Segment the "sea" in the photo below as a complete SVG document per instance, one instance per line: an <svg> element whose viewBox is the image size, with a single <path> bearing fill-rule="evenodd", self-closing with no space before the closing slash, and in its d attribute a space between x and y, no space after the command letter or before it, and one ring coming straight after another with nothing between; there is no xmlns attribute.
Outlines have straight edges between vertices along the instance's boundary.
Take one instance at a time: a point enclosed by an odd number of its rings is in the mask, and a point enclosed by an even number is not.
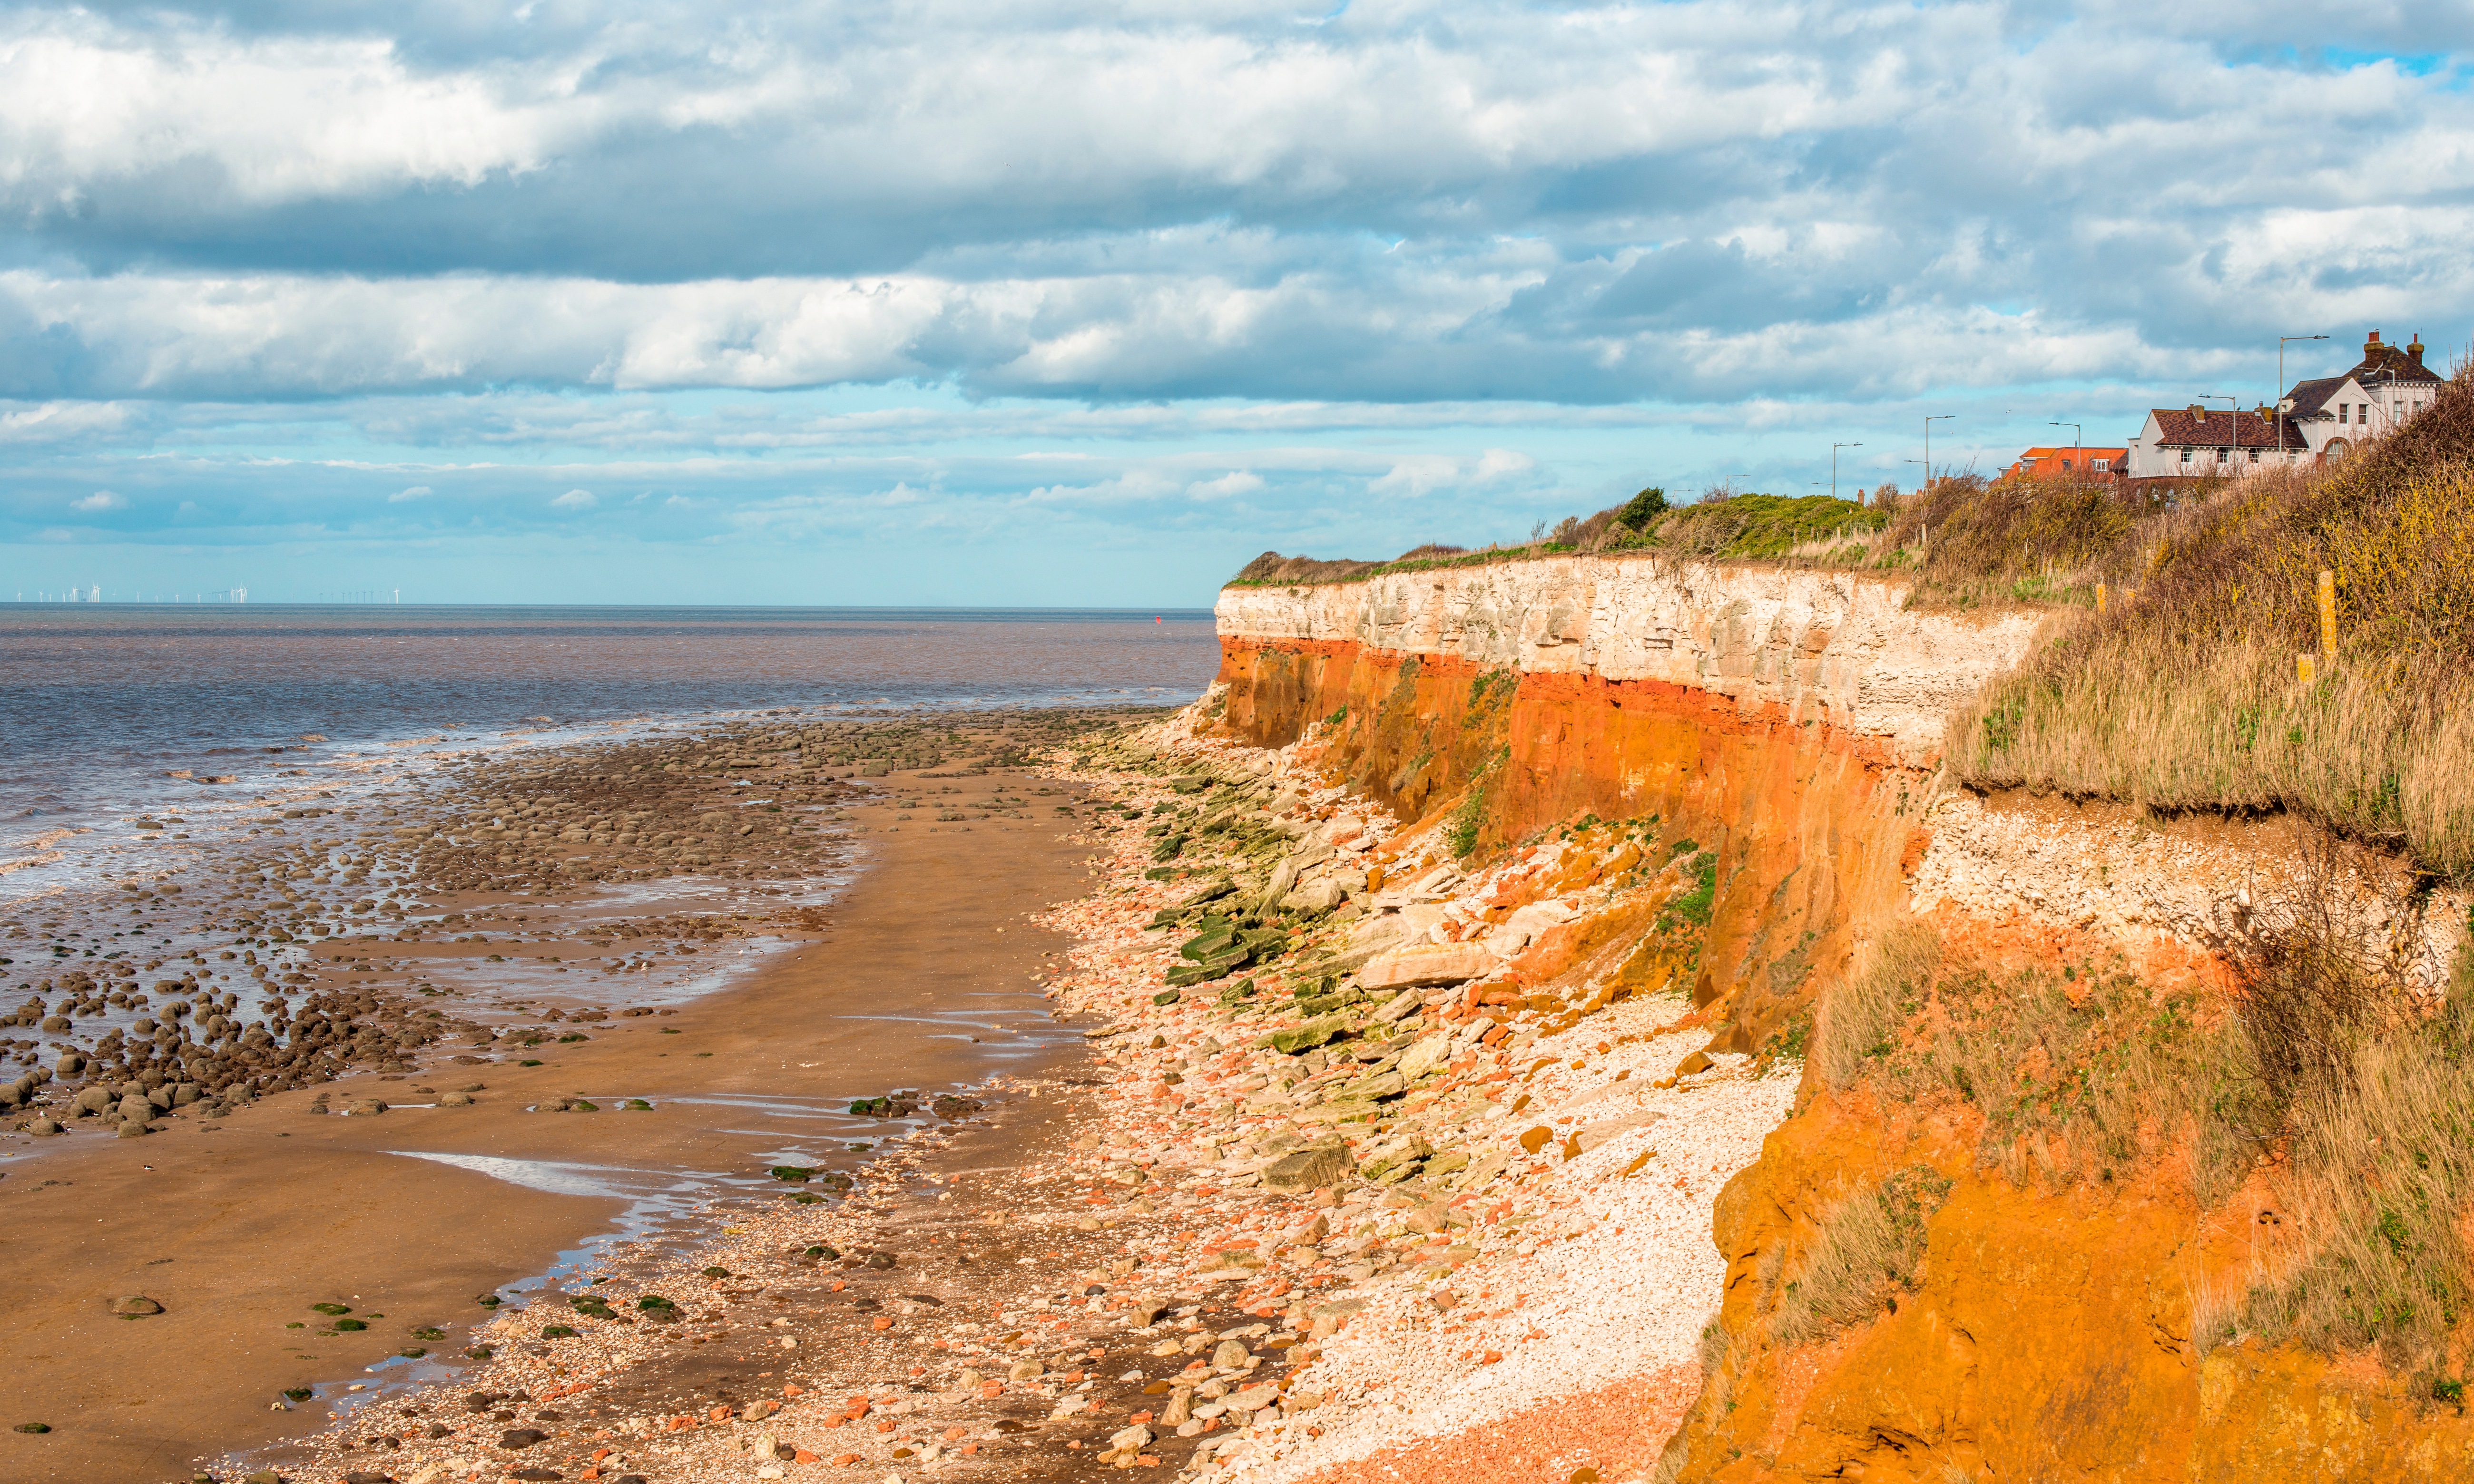
<svg viewBox="0 0 2474 1484"><path fill-rule="evenodd" d="M1219 658L1209 610L749 608L0 604L0 909L77 890L122 867L112 851L135 818L194 814L225 802L280 796L317 778L322 793L491 745L533 745L707 723L785 706L854 714L933 708L1186 704L1209 683Z"/></svg>
<svg viewBox="0 0 2474 1484"><path fill-rule="evenodd" d="M705 729L755 713L862 719L961 709L1180 706L1203 692L1219 662L1209 610L0 605L0 1017L40 992L67 1015L65 969L84 968L134 990L132 966L186 968L211 991L247 991L235 1016L308 995L316 963L306 941L255 939L246 971L204 910L234 862L285 849L303 897L343 930L342 897L394 888L385 864L343 886L352 845L305 819L419 794L428 774L480 757ZM856 1117L850 1100L884 1090L860 1067L832 1094L670 1096L674 1116L706 1119L737 1155L707 1168L565 1163L402 1147L394 1154L454 1164L514 1186L609 1198L546 1270L501 1286L511 1304L549 1291L625 1243L704 1239L695 1212L716 1197L770 1193L769 1165L849 1169L932 1120ZM547 1005L674 1004L726 988L789 948L762 941L685 958L443 960L417 970L456 991L458 1013L491 1025L539 1017ZM605 917L716 913L831 898L866 854L847 839L832 864L794 883L675 875L516 901L494 936L570 940ZM1079 1033L1054 1023L1033 986L931 1006L911 1029L963 1089L1042 1064ZM109 1029L141 1035L154 1024L144 996L115 994L37 1029L21 1014L0 1038L0 1078L33 1072ZM358 1372L309 1377L307 1403L336 1414L453 1379L464 1361L413 1349ZM865 1006L827 1012L868 1019Z"/></svg>

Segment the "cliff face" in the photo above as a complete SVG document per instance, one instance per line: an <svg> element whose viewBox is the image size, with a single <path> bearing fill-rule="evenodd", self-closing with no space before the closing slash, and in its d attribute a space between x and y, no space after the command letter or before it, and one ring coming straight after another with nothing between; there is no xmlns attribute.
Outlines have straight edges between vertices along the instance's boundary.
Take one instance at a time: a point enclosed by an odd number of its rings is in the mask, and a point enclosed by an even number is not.
<svg viewBox="0 0 2474 1484"><path fill-rule="evenodd" d="M1748 720L1830 730L1872 743L1882 755L1918 763L1937 752L1949 708L2024 656L2037 626L2032 613L1949 615L1905 612L1904 584L1845 574L1676 562L1636 558L1568 558L1388 576L1362 583L1309 587L1225 589L1216 608L1225 651L1232 658L1256 651L1433 658L1459 665L1564 679L1576 686L1633 685L1637 694L1672 696L1699 713L1721 702ZM1267 711L1241 726L1261 729L1264 739L1311 718L1278 719Z"/></svg>
<svg viewBox="0 0 2474 1484"><path fill-rule="evenodd" d="M1871 970L1891 936L1922 925L1993 975L2046 976L2064 1017L2086 1011L2097 963L2200 1027L2224 1024L2234 959L2306 866L2308 833L2288 821L2165 820L2123 806L1951 795L1938 786L1936 754L1946 712L2028 652L2040 615L1913 613L1894 580L1577 557L1301 588L1231 588L1221 596L1221 725L1264 747L1305 740L1328 770L1474 854L1581 818L1659 819L1661 835L1715 849L1689 986L1724 1049L1805 1049L1817 998ZM1707 1349L1708 1382L1668 1460L1683 1478L2434 1478L2474 1475L2474 1435L2426 1375L2236 1337L2229 1322L2283 1219L2266 1175L2217 1186L2168 1113L2116 1127L2101 1160L2071 1149L2077 1133L1985 1095L1833 1084L1808 1065L1796 1110L1719 1203L1715 1235L1730 1275ZM2467 898L2365 856L2344 908L2419 993L2436 993L2462 948ZM1924 1189L1930 1199L1884 1207L1902 1275L1871 1311L1809 1331L1782 1320L1843 1233L1851 1196ZM2058 1051L2023 1041L2017 1074L2030 1087Z"/></svg>
<svg viewBox="0 0 2474 1484"><path fill-rule="evenodd" d="M1953 617L1904 613L1901 586L1839 575L1579 558L1407 575L1330 587L1226 589L1220 600L1225 724L1258 746L1283 747L1312 730L1329 767L1412 821L1440 810L1464 811L1471 849L1513 842L1574 817L1659 818L1668 838L1688 837L1719 852L1705 942L1690 986L1696 1003L1713 1008L1721 1046L1748 1051L1796 1017L1813 982L1845 972L1865 932L1899 903L1943 711L2024 653L2035 628L2032 616Z"/></svg>

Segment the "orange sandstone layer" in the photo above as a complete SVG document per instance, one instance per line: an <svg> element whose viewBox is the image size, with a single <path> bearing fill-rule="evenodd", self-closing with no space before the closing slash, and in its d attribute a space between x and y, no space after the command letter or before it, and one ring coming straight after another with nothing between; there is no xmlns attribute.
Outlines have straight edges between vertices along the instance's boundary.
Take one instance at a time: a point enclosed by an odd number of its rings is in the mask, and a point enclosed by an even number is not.
<svg viewBox="0 0 2474 1484"><path fill-rule="evenodd" d="M1749 1051L1800 1011L1814 985L1844 973L1867 923L1897 908L1926 775L1899 761L1884 741L1791 716L1779 703L1742 703L1661 682L1511 673L1452 657L1404 655L1335 641L1267 641L1224 639L1225 725L1257 746L1283 747L1314 727L1323 767L1409 820L1467 807L1478 850L1520 842L1556 824L1589 814L1613 819L1658 816L1667 839L1688 838L1717 852L1716 874L1705 905L1708 929L1697 963L1684 965L1696 1005L1716 1008L1720 1048Z"/></svg>

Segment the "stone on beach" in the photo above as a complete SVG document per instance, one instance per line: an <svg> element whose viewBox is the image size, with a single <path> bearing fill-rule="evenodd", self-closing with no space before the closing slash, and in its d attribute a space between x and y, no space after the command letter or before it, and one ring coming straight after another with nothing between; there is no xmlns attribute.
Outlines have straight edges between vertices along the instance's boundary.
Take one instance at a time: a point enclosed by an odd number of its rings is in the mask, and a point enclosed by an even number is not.
<svg viewBox="0 0 2474 1484"><path fill-rule="evenodd" d="M1317 1143L1281 1157L1263 1168L1259 1175L1266 1187L1284 1190L1305 1190L1340 1185L1354 1173L1355 1166L1345 1143Z"/></svg>
<svg viewBox="0 0 2474 1484"><path fill-rule="evenodd" d="M1443 986L1462 983L1492 971L1502 961L1492 950L1480 944L1415 945L1379 953L1366 963L1357 975L1361 988L1375 993L1414 987Z"/></svg>

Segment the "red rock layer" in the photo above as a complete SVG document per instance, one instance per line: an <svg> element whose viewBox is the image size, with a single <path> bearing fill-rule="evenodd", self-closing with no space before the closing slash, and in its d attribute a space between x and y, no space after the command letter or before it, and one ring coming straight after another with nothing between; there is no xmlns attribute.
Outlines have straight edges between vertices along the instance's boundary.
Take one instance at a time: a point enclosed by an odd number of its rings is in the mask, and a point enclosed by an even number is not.
<svg viewBox="0 0 2474 1484"><path fill-rule="evenodd" d="M1716 880L1692 991L1697 1005L1715 1006L1720 1046L1751 1051L1807 1004L1812 988L1844 970L1860 929L1900 903L1922 779L1872 740L1673 684L1488 670L1460 659L1365 649L1352 643L1224 638L1221 680L1228 684L1222 723L1258 746L1284 747L1314 728L1325 766L1410 821L1467 808L1478 850L1519 842L1576 816L1658 820L1664 842L1691 841L1717 851Z"/></svg>

